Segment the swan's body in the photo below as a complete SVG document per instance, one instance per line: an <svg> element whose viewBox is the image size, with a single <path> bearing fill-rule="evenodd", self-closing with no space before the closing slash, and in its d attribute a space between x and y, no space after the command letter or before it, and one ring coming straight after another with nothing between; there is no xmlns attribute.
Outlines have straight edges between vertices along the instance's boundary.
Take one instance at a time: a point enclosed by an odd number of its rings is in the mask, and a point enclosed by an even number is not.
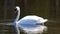
<svg viewBox="0 0 60 34"><path fill-rule="evenodd" d="M14 23L16 26L15 25L17 32L17 34L20 34L19 28L22 28L20 29L25 30L23 31L29 34L35 34L40 33L40 34L44 32L42 31L47 29L47 28L44 24L45 21L46 23L47 19L42 19L44 18L33 15L26 16L19 20L18 21L20 14L20 9L17 5L16 9L17 8L18 13L17 17L14 22Z"/></svg>
<svg viewBox="0 0 60 34"><path fill-rule="evenodd" d="M45 21L46 23L47 19L42 19L44 18L33 15L28 15L30 16L26 16L19 20L20 23L17 24L19 24L19 28L20 26L22 30L25 30L23 31L29 34L32 34L43 33L44 29L46 32L47 28L44 24Z"/></svg>

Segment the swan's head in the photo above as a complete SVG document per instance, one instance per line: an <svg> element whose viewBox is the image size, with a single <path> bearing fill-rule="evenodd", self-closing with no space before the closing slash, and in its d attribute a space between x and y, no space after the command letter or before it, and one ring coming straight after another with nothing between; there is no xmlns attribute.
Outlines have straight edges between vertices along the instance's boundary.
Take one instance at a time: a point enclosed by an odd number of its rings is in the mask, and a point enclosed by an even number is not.
<svg viewBox="0 0 60 34"><path fill-rule="evenodd" d="M15 9L20 10L20 7L18 6L15 7L17 8Z"/></svg>
<svg viewBox="0 0 60 34"><path fill-rule="evenodd" d="M18 6L16 6L14 11L15 11L16 14L18 10L19 11L20 11L20 7Z"/></svg>
<svg viewBox="0 0 60 34"><path fill-rule="evenodd" d="M20 15L20 7L18 6L16 6L14 12L15 10L15 14L19 13Z"/></svg>

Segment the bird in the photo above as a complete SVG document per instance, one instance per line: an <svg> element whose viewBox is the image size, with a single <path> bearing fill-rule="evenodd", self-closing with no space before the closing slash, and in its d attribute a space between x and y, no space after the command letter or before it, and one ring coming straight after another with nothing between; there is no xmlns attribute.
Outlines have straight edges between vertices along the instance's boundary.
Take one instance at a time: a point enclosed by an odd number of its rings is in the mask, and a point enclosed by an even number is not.
<svg viewBox="0 0 60 34"><path fill-rule="evenodd" d="M19 19L20 13L20 8L21 7L17 6L15 8L15 14L17 11L17 15L15 20L14 21L13 26L15 27L17 34L20 34L19 27L18 29L18 25L19 21L18 23Z"/></svg>
<svg viewBox="0 0 60 34"><path fill-rule="evenodd" d="M27 16L26 16L20 19L19 22L20 22L18 26L25 32L28 34L35 34L39 33L42 34L44 32L42 31L47 31L47 27L44 25L44 21L45 22L49 21L46 19L42 19L44 18L34 15L29 15Z"/></svg>
<svg viewBox="0 0 60 34"><path fill-rule="evenodd" d="M30 34L35 34L39 33L42 34L44 30L47 31L47 27L43 24L49 20L47 19L45 19L41 17L34 15L28 15L24 17L19 20L20 12L20 8L21 7L17 6L16 7L18 13L17 14L16 20L15 18L13 25L14 23L14 26L16 29L17 34L20 34L20 29L24 31L25 33Z"/></svg>

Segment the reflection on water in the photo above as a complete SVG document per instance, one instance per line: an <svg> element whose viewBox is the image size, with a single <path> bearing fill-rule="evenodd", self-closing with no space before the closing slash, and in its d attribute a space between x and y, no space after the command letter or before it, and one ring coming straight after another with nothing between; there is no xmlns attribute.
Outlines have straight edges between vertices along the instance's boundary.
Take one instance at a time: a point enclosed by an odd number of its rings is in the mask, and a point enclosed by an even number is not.
<svg viewBox="0 0 60 34"><path fill-rule="evenodd" d="M16 34L14 27L13 28L12 23L7 24L9 23L4 24L6 23L0 23L0 34Z"/></svg>
<svg viewBox="0 0 60 34"><path fill-rule="evenodd" d="M46 25L48 27L48 31L45 33L43 34L59 34L60 32L60 24L59 26L60 23L59 22L55 23L57 22L47 22ZM8 23L10 24L6 23L6 24L0 23L0 34L16 34L15 29L12 24L13 23Z"/></svg>
<svg viewBox="0 0 60 34"><path fill-rule="evenodd" d="M59 9L60 9L60 6L59 6L60 4L59 4L60 2L55 2L60 0L29 0L26 5L23 3L23 1L21 2L21 1L16 0L17 2L16 2L16 5L20 5L21 6L21 17L25 16L25 15L28 15L28 14L34 14L34 15L38 15L44 17L44 18L52 19L51 21L49 21L47 23L45 23L48 28L48 30L47 33L44 33L44 34L60 34L60 10ZM15 28L12 26L12 24L10 24L9 22L7 23L6 24L4 23L2 24L2 23L0 23L0 34L16 34L16 32L15 32ZM3 10L4 8L2 8L3 7L3 2L4 2L4 0L0 0L1 3L0 3L1 6L0 6L1 10L0 10L0 19L3 19L4 15L3 13L5 12ZM12 11L7 11L7 15L6 18L9 18L9 19L12 18L11 15L14 15L14 14L9 14L12 13ZM8 8L12 6L10 6L10 3L8 3ZM54 20L57 20L57 21L54 21ZM27 10L25 10L27 8ZM23 8L26 7L26 8ZM10 9L7 9L10 10ZM21 5L20 4L21 4ZM25 6L24 5L25 5ZM53 20L53 21L52 20Z"/></svg>

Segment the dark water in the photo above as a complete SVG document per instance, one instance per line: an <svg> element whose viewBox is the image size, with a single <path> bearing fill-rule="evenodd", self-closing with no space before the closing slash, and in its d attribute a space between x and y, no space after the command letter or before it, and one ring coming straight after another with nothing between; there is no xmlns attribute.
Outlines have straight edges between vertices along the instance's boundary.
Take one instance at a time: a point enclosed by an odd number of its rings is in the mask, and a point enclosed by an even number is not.
<svg viewBox="0 0 60 34"><path fill-rule="evenodd" d="M55 23L57 22L48 22L44 24L48 27L48 31L45 33L42 34L60 34L60 24L59 26L60 23L59 22ZM17 34L14 27L13 27L12 23L5 23L7 24L0 23L0 34ZM22 32L21 32L22 34L24 33Z"/></svg>
<svg viewBox="0 0 60 34"><path fill-rule="evenodd" d="M16 5L19 5L21 7L21 17L26 16L26 15L38 15L38 16L42 16L44 18L52 19L52 21L48 21L47 23L44 24L48 27L48 31L45 33L44 34L60 34L60 10L59 9L60 9L60 2L56 2L60 0L28 0L26 5L26 3L23 3L23 0L16 0ZM0 23L0 34L16 34L15 29L11 24L7 24L7 23L5 24L5 23L2 24ZM3 3L4 3L4 0L0 0L0 4L1 6L0 7L1 7L1 10L0 10L0 19L3 19L4 18L4 14L3 13L5 12L3 10L4 9L4 6ZM11 16L13 14L12 11L10 9L6 9L10 11L7 11L7 17L6 18L9 18L9 19L13 17ZM12 2L8 1L8 8L11 7L10 5L12 5L10 4ZM21 33L23 33L22 31ZM12 14L9 13L12 13ZM54 21L54 20L56 20ZM3 8L2 7L3 7ZM9 23L9 22L8 22Z"/></svg>
<svg viewBox="0 0 60 34"><path fill-rule="evenodd" d="M13 30L15 30L11 23L7 24L8 23L4 24L6 23L0 23L0 34L13 34L17 33Z"/></svg>

